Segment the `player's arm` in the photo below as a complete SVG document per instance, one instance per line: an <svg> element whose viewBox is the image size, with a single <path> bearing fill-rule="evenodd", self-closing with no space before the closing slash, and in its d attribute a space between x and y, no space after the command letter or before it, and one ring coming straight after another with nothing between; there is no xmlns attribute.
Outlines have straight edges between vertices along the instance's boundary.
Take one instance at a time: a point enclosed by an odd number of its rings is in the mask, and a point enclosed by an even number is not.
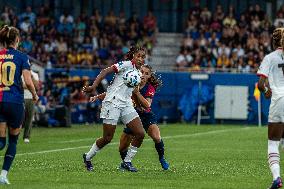
<svg viewBox="0 0 284 189"><path fill-rule="evenodd" d="M271 98L272 92L269 84L268 79L270 72L271 61L269 57L267 56L266 55L260 65L259 70L258 68L257 74L259 77L258 86L259 90L265 94L265 98Z"/></svg>
<svg viewBox="0 0 284 189"><path fill-rule="evenodd" d="M25 84L27 88L31 93L33 97L33 99L35 102L38 101L38 97L36 92L35 87L33 83L30 70L24 69L22 72L22 73L24 80Z"/></svg>
<svg viewBox="0 0 284 189"><path fill-rule="evenodd" d="M97 88L97 87L100 83L108 74L116 72L115 71L115 70L114 66L109 66L111 67L108 67L102 70L96 78L92 85L90 86L84 86L83 88L83 92L91 92Z"/></svg>
<svg viewBox="0 0 284 189"><path fill-rule="evenodd" d="M93 102L94 102L98 99L102 101L102 99L103 101L106 95L106 92L103 93L89 98L91 99L88 101Z"/></svg>
<svg viewBox="0 0 284 189"><path fill-rule="evenodd" d="M266 77L262 75L261 74L258 82L258 87L260 91L264 93L266 98L271 98L272 92L270 87L269 84L267 77Z"/></svg>
<svg viewBox="0 0 284 189"><path fill-rule="evenodd" d="M147 109L151 107L152 99L150 98L144 98L142 94L139 92L139 88L135 88L133 92L133 93L137 98L138 102L143 108Z"/></svg>
<svg viewBox="0 0 284 189"><path fill-rule="evenodd" d="M34 78L36 77L31 74L32 81L34 85L36 90L38 91L39 89L39 80L36 78Z"/></svg>

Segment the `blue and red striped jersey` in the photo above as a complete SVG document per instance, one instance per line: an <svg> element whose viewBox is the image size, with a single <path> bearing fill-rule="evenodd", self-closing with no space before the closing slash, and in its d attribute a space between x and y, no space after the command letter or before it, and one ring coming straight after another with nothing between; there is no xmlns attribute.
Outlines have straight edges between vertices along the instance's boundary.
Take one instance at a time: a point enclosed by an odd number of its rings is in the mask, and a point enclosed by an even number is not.
<svg viewBox="0 0 284 189"><path fill-rule="evenodd" d="M19 51L12 48L5 49L5 48L0 50L0 103L3 102L8 102L20 104L24 102L23 91L22 81L21 79L22 71L25 69L30 70L30 66L28 56L25 54Z"/></svg>
<svg viewBox="0 0 284 189"><path fill-rule="evenodd" d="M154 88L151 84L147 83L141 90L140 88L140 92L143 97L147 99L148 98L152 99L154 96L156 91L155 86ZM145 110L145 112L150 112L151 110L151 108L147 108L149 109Z"/></svg>

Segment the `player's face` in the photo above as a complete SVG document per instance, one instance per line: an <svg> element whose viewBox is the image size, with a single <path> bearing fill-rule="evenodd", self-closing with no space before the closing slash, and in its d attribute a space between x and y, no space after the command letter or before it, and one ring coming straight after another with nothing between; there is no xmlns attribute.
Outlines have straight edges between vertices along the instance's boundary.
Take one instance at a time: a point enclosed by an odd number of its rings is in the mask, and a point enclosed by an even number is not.
<svg viewBox="0 0 284 189"><path fill-rule="evenodd" d="M145 82L146 83L149 79L151 76L151 70L150 69L146 67L142 67L140 71L141 71L142 75L141 77L141 81L144 83Z"/></svg>
<svg viewBox="0 0 284 189"><path fill-rule="evenodd" d="M146 56L145 52L141 50L142 51L137 51L139 52L135 53L133 59L135 63L136 61L136 66L139 70L144 63L144 60Z"/></svg>

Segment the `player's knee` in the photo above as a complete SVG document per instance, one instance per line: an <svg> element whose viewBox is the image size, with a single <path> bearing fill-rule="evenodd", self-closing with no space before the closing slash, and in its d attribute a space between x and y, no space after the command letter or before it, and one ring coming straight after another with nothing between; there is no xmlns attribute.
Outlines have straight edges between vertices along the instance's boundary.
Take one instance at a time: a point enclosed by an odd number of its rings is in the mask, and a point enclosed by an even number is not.
<svg viewBox="0 0 284 189"><path fill-rule="evenodd" d="M106 145L107 144L111 142L113 137L114 136L109 136L111 135L104 137L104 141Z"/></svg>
<svg viewBox="0 0 284 189"><path fill-rule="evenodd" d="M6 144L6 137L0 137L0 150L3 150L5 148Z"/></svg>
<svg viewBox="0 0 284 189"><path fill-rule="evenodd" d="M10 133L9 138L9 144L13 144L17 145L18 140L18 136L20 135L11 135Z"/></svg>
<svg viewBox="0 0 284 189"><path fill-rule="evenodd" d="M156 143L160 143L161 141L161 140L160 136L156 135L158 136L153 135L155 136L152 136L152 138L155 144Z"/></svg>
<svg viewBox="0 0 284 189"><path fill-rule="evenodd" d="M142 140L143 140L145 136L145 133L143 131L139 131L141 132L136 133L135 137L137 138L135 139Z"/></svg>

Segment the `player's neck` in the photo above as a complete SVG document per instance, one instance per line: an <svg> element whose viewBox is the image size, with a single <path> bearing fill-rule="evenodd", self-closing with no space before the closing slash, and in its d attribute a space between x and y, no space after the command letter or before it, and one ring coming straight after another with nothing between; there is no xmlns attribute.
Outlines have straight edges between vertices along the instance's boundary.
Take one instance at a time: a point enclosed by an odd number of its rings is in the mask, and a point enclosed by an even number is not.
<svg viewBox="0 0 284 189"><path fill-rule="evenodd" d="M144 86L145 88L145 86L147 82L141 82L140 84L140 88L141 90Z"/></svg>
<svg viewBox="0 0 284 189"><path fill-rule="evenodd" d="M17 48L13 45L11 45L7 47L7 49L12 48L12 49L16 49Z"/></svg>

